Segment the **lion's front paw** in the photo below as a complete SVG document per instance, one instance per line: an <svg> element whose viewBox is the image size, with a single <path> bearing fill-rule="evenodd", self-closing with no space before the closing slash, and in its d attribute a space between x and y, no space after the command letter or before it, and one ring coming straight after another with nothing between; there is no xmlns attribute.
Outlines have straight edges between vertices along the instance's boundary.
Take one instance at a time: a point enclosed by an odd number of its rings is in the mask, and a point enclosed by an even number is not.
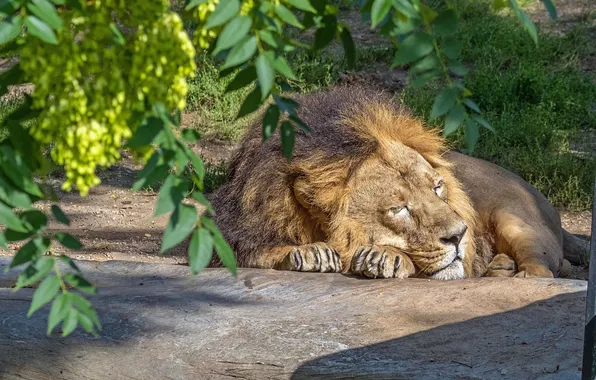
<svg viewBox="0 0 596 380"><path fill-rule="evenodd" d="M554 278L553 273L545 265L539 264L528 264L524 265L519 265L520 271L513 277L524 277L545 278Z"/></svg>
<svg viewBox="0 0 596 380"><path fill-rule="evenodd" d="M358 249L352 259L351 268L352 273L371 278L406 278L411 276L415 273L415 269L414 265L409 257L403 253L392 247L388 247L372 245Z"/></svg>
<svg viewBox="0 0 596 380"><path fill-rule="evenodd" d="M339 255L335 250L324 243L314 243L293 248L276 269L310 272L341 272L342 267Z"/></svg>
<svg viewBox="0 0 596 380"><path fill-rule="evenodd" d="M495 256L489 265L485 277L512 277L516 274L517 268L516 262L509 256L505 254L501 253Z"/></svg>

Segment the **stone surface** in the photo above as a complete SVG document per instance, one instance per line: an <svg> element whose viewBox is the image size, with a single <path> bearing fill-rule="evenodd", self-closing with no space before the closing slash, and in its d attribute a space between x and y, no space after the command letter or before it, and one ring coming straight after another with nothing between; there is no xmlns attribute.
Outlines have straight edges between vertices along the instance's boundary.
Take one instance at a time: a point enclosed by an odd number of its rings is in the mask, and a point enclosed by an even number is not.
<svg viewBox="0 0 596 380"><path fill-rule="evenodd" d="M10 258L0 258L0 379L66 379L71 380L112 379L413 379L580 379L586 282L574 280L519 279L477 279L443 282L418 279L400 280L367 280L340 275L241 269L236 280L224 269L208 269L192 280L186 266L112 261L104 262L79 262L80 266L99 288L99 293L91 299L99 312L103 327L100 339L77 332L68 338L45 335L48 307L26 319L33 289L10 291L17 273L2 273Z"/></svg>

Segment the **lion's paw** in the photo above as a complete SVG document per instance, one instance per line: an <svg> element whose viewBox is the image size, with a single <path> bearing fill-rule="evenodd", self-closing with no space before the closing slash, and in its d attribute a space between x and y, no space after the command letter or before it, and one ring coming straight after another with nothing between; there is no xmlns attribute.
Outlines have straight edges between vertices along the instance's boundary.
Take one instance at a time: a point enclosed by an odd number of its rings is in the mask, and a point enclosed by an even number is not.
<svg viewBox="0 0 596 380"><path fill-rule="evenodd" d="M485 277L512 277L516 274L517 270L517 266L515 261L509 256L505 254L501 253L495 256L489 265Z"/></svg>
<svg viewBox="0 0 596 380"><path fill-rule="evenodd" d="M335 250L324 243L314 243L293 248L280 264L278 269L308 272L341 272L342 268L339 254Z"/></svg>
<svg viewBox="0 0 596 380"><path fill-rule="evenodd" d="M527 278L531 277L536 278L554 278L553 273L545 265L537 264L529 264L525 265L520 265L520 271L513 277L523 277Z"/></svg>
<svg viewBox="0 0 596 380"><path fill-rule="evenodd" d="M373 245L362 247L357 250L352 259L351 268L352 273L371 278L406 278L412 276L415 272L415 267L410 258L403 253L392 247L386 247Z"/></svg>

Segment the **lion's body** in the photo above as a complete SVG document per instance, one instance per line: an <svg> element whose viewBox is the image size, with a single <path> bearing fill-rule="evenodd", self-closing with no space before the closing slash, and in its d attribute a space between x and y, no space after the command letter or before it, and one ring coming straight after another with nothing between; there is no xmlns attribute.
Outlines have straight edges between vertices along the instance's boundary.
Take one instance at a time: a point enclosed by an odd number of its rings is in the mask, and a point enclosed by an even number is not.
<svg viewBox="0 0 596 380"><path fill-rule="evenodd" d="M558 214L538 192L520 178L491 164L465 156L446 152L444 140L378 92L358 88L338 87L333 90L299 97L299 115L313 131L297 131L294 152L291 162L282 156L278 134L263 143L261 121L248 130L232 163L227 183L213 195L212 201L216 211L216 222L236 253L239 266L301 270L357 272L372 277L408 277L416 271L434 278L446 279L484 275L496 253L504 253L515 259L520 270L528 271L527 275L548 275L549 270L556 275L563 259L562 231ZM491 275L504 275L508 268L495 267ZM536 255L534 245L547 253Z"/></svg>

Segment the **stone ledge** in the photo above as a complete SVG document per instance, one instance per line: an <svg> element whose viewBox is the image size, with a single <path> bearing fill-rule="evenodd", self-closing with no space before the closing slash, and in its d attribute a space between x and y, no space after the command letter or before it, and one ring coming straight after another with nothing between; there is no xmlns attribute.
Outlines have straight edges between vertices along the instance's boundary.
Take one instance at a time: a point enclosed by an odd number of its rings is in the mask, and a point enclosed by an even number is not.
<svg viewBox="0 0 596 380"><path fill-rule="evenodd" d="M2 273L10 258L0 259L0 379L227 379L232 378L255 379L412 379L580 379L586 282L560 279L474 279L443 282L418 279L400 280L367 280L335 274L284 272L269 270L240 269L236 280L224 269L208 269L192 280L185 266L114 261L102 262L77 262L88 278L95 282L100 291L92 299L104 327L99 339L78 333L66 338L45 336L48 308L26 318L33 289L24 289L14 293L10 290L17 272Z"/></svg>

